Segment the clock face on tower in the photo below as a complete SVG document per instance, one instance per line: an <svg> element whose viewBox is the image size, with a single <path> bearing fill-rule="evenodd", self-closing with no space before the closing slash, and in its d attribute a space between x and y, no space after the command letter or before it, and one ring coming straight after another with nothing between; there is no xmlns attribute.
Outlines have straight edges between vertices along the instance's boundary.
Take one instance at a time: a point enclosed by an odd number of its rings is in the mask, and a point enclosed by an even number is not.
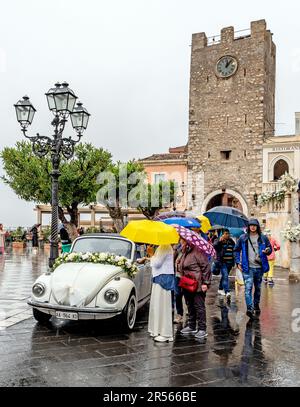
<svg viewBox="0 0 300 407"><path fill-rule="evenodd" d="M226 78L227 78L235 74L237 70L238 66L238 62L237 61L234 57L226 55L219 59L216 65L216 73L219 77Z"/></svg>

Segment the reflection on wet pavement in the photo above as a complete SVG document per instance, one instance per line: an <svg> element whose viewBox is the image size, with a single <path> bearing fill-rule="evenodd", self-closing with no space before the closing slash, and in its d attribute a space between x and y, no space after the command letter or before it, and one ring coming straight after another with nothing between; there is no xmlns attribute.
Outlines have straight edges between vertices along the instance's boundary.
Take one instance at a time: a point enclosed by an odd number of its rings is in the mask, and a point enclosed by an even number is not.
<svg viewBox="0 0 300 407"><path fill-rule="evenodd" d="M174 343L156 343L147 335L147 306L140 311L134 332L127 334L121 332L117 324L112 321L100 321L66 322L52 318L48 326L38 325L28 314L26 320L16 321L10 325L0 327L0 386L177 386L300 386L300 333L292 330L292 311L298 307L300 312L300 285L289 284L287 272L277 271L276 277L280 277L273 288L262 287L261 318L250 323L245 314L243 290L234 291L230 306L217 297L218 280L214 282L207 299L208 339L201 341L184 337L177 331ZM29 249L19 252L8 252L4 259L0 258L0 302L2 321L15 318L28 310L26 300L30 294L31 284L39 274L46 270L47 258L43 253L34 254Z"/></svg>

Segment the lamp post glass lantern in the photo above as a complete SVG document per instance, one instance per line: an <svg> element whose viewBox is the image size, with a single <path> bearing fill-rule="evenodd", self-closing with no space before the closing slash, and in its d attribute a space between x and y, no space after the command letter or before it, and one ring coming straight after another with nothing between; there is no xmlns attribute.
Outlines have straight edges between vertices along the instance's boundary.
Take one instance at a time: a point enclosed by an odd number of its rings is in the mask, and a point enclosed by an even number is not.
<svg viewBox="0 0 300 407"><path fill-rule="evenodd" d="M36 110L31 103L28 96L24 96L22 100L20 100L14 105L15 107L16 112L17 120L21 125L22 126L26 127L32 123L34 115L36 111Z"/></svg>
<svg viewBox="0 0 300 407"><path fill-rule="evenodd" d="M37 133L36 136L28 136L27 133L28 128L32 123L36 110L31 103L28 96L25 96L14 105L16 112L17 120L20 124L24 136L32 142L33 152L39 157L43 157L49 154L51 158L52 165L51 178L52 182L51 201L52 210L49 267L51 268L59 254L58 249L58 181L60 174L59 170L60 160L62 156L66 159L70 159L74 154L75 145L80 141L83 132L87 127L90 114L83 108L81 103L78 103L76 108L74 108L77 97L73 91L68 87L68 83L64 82L62 84L58 83L46 93L47 100L49 109L55 116L51 123L54 128L53 136L42 136ZM68 138L64 138L63 134L67 120L70 114L72 125L77 134L77 139Z"/></svg>
<svg viewBox="0 0 300 407"><path fill-rule="evenodd" d="M81 134L87 127L89 119L90 114L87 111L83 106L81 102L78 102L76 107L74 108L72 113L70 115L73 128L77 131L78 134Z"/></svg>
<svg viewBox="0 0 300 407"><path fill-rule="evenodd" d="M62 84L58 83L55 84L55 88L51 88L46 94L49 110L55 114L59 113L64 114L72 113L77 97L72 90L68 86L70 85L64 81Z"/></svg>

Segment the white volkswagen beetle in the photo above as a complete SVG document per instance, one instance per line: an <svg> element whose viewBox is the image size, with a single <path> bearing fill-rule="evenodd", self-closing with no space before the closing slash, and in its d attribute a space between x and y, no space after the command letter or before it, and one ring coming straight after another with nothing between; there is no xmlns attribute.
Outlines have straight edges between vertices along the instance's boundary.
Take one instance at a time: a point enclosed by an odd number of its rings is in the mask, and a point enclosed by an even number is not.
<svg viewBox="0 0 300 407"><path fill-rule="evenodd" d="M41 323L48 322L53 315L60 319L73 320L107 319L118 315L124 328L131 331L135 323L137 309L141 307L149 300L151 291L151 268L149 262L137 266L139 271L131 278L121 267L109 264L104 264L85 262L78 263L67 263L61 264L52 272L48 272L40 276L33 285L31 298L27 303L33 307L34 318ZM71 248L71 253L109 253L119 256L123 256L134 262L144 254L140 253L141 247L129 240L118 235L110 234L94 234L92 235L83 235L74 241Z"/></svg>

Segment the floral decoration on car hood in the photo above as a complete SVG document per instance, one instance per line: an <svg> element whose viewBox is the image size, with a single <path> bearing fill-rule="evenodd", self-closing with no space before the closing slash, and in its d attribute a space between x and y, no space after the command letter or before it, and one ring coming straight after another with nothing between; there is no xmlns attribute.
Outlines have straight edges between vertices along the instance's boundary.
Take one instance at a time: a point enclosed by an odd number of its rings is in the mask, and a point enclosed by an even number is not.
<svg viewBox="0 0 300 407"><path fill-rule="evenodd" d="M131 278L135 275L138 270L137 266L134 264L127 258L123 256L119 256L109 253L92 253L88 252L86 253L64 253L59 256L56 260L53 266L52 271L62 264L69 263L93 263L113 265L122 268Z"/></svg>

